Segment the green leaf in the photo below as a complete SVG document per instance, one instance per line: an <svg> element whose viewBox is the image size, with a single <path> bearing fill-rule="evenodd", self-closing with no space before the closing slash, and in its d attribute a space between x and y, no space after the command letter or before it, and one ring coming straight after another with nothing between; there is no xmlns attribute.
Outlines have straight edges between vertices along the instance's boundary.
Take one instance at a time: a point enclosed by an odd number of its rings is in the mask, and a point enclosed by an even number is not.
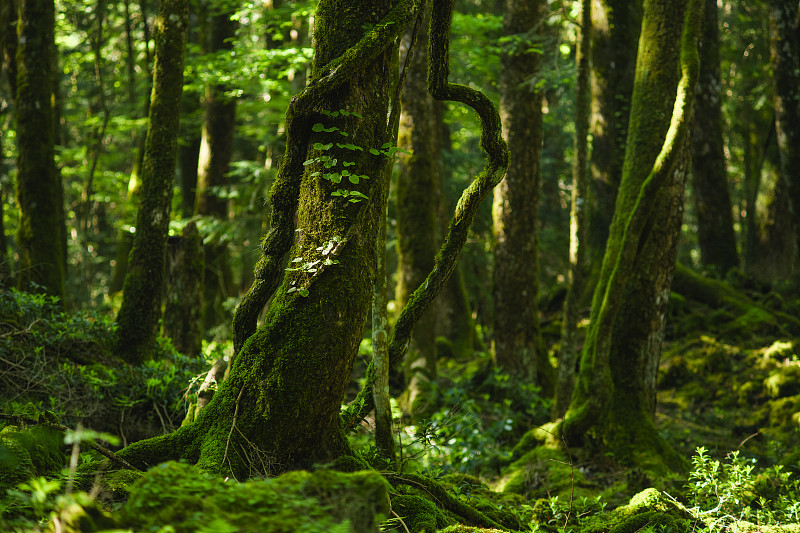
<svg viewBox="0 0 800 533"><path fill-rule="evenodd" d="M347 177L352 184L358 184L360 180L358 175L351 175Z"/></svg>
<svg viewBox="0 0 800 533"><path fill-rule="evenodd" d="M321 123L315 123L312 127L312 131L316 132L320 132L325 131L325 126Z"/></svg>
<svg viewBox="0 0 800 533"><path fill-rule="evenodd" d="M300 288L298 292L302 297L306 297L309 295L309 291L305 288Z"/></svg>

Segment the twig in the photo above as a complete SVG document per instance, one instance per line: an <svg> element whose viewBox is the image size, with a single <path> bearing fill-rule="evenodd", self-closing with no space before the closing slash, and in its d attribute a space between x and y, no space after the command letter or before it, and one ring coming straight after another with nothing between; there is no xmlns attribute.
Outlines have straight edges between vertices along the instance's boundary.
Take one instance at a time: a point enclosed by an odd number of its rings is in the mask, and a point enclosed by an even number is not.
<svg viewBox="0 0 800 533"><path fill-rule="evenodd" d="M237 421L240 402L241 397L243 393L244 386L242 386L236 400L235 408L232 421L230 430L227 438L226 443L224 454L222 460L220 464L224 464L226 459L227 459L229 446L231 441L231 437ZM233 476L233 467L228 458L228 463L231 469L231 473Z"/></svg>

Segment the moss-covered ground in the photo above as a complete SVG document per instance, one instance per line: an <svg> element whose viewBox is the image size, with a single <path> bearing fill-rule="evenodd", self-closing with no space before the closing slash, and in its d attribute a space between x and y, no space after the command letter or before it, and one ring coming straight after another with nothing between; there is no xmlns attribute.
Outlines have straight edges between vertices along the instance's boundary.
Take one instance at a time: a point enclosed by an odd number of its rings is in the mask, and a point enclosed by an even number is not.
<svg viewBox="0 0 800 533"><path fill-rule="evenodd" d="M687 469L665 473L659 462L615 456L590 446L578 448L547 432L551 405L534 386L517 384L492 368L487 354L440 361L438 409L426 420L404 420L399 410L396 428L397 462L392 466L376 454L368 418L350 439L358 456L273 478L238 482L210 476L182 463L165 463L144 473L114 469L96 477L98 456L83 442L94 437L110 447L164 431L159 420L167 414L180 425L183 390L202 369L202 362L190 362L164 345L162 362L143 367L121 367L111 351L113 332L101 318L64 314L47 298L11 292L0 297L0 347L9 363L0 368L2 413L23 416L0 420L0 531L187 531L347 532L390 531L466 533L503 531L592 532L623 533L669 531L800 532L800 355L797 300L739 277L722 283L679 270L675 282L659 378L656 430L685 460ZM544 301L543 331L554 359L558 356L559 306ZM90 428L65 433L47 428L55 418L71 428Z"/></svg>

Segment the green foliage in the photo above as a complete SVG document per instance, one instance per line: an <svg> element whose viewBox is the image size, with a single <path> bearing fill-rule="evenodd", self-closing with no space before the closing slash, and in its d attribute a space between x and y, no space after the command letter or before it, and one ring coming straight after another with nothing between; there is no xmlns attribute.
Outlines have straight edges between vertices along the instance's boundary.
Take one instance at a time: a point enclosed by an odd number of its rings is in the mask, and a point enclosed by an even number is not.
<svg viewBox="0 0 800 533"><path fill-rule="evenodd" d="M771 526L800 522L800 482L779 464L755 474L756 460L743 458L738 450L730 452L724 461L712 459L705 447L697 447L687 487L688 506L678 505L703 526L696 530L711 533L731 530L742 522L749 522L759 526Z"/></svg>
<svg viewBox="0 0 800 533"><path fill-rule="evenodd" d="M510 447L533 419L543 420L549 410L549 401L539 395L539 387L511 382L508 375L491 369L479 388L466 381L456 382L441 392L443 407L420 424L403 428L399 436L398 448L402 450L402 460L438 473L461 473L477 475L490 475L499 471L500 466L511 459ZM403 442L405 436L411 437L411 441Z"/></svg>
<svg viewBox="0 0 800 533"><path fill-rule="evenodd" d="M85 426L130 440L154 435L177 427L184 416L187 387L205 367L205 362L176 353L168 339L159 339L154 359L136 367L125 366L115 359L112 349L115 341L113 327L103 316L64 312L55 299L42 295L11 290L0 292L0 350L6 363L0 369L0 403L5 414L25 415L34 418L45 410L53 411L67 426L81 421Z"/></svg>

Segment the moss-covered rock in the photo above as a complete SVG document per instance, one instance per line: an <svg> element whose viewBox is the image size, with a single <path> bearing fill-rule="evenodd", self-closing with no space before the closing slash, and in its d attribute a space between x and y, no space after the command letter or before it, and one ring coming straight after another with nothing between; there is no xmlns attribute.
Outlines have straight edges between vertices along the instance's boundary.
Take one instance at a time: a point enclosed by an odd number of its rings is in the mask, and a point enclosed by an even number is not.
<svg viewBox="0 0 800 533"><path fill-rule="evenodd" d="M146 473L132 488L130 497L122 512L122 523L137 530L147 530L169 525L177 533L203 531L257 531L265 533L325 532L356 533L375 532L381 519L388 514L387 483L377 472L342 473L328 470L290 472L276 478L238 483L203 473L190 466L173 462L163 464Z"/></svg>

